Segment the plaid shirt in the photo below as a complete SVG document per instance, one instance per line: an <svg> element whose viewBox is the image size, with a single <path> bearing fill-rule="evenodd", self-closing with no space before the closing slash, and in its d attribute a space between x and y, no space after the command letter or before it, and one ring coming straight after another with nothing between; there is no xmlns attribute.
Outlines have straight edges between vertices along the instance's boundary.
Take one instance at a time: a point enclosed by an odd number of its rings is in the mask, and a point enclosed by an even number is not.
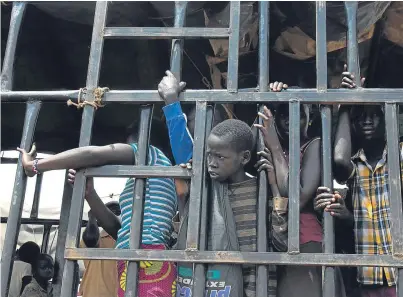
<svg viewBox="0 0 403 297"><path fill-rule="evenodd" d="M389 185L387 159L387 149L385 148L381 159L373 170L370 164L368 163L363 149L359 150L352 158L354 169L350 177L353 203L355 227L355 249L357 254L377 255L392 254L392 244L390 216L390 199L394 198L389 196ZM358 282L365 285L382 285L384 276L387 281L389 286L396 285L396 272L394 268L380 267L359 267L357 278ZM403 143L400 142L401 160L403 160ZM401 174L403 177L403 162L401 162Z"/></svg>

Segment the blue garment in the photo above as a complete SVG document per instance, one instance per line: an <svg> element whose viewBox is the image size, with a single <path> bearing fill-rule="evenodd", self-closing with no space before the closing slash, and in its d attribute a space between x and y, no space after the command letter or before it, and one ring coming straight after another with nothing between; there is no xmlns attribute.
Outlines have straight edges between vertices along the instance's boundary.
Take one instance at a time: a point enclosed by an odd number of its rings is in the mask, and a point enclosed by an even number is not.
<svg viewBox="0 0 403 297"><path fill-rule="evenodd" d="M146 181L146 187L143 222L142 244L163 244L167 245L172 231L172 219L176 213L177 205L177 199L175 187L173 179L169 178L148 178ZM125 187L120 196L119 201L121 212L121 227L118 233L116 248L121 249L129 249L130 226L132 214L133 200L133 193L135 178L128 179ZM157 147L149 146L148 163L149 166L172 166L169 160ZM137 144L131 144L135 154L137 151Z"/></svg>
<svg viewBox="0 0 403 297"><path fill-rule="evenodd" d="M193 140L191 136L187 127L187 122L186 115L182 111L181 106L179 101L174 103L170 104L163 107L163 111L165 115L167 121L167 125L169 133L171 148L176 164L186 163L192 158L193 152Z"/></svg>

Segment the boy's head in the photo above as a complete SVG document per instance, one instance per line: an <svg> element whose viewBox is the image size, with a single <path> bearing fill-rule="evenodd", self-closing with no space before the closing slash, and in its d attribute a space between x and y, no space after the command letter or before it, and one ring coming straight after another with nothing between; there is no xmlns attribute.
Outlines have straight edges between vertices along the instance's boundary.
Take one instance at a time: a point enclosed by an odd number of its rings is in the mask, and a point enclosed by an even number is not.
<svg viewBox="0 0 403 297"><path fill-rule="evenodd" d="M289 138L289 122L290 118L289 113L289 104L280 104L275 110L275 122L279 133L282 138ZM310 117L310 105L306 104L300 104L300 129L301 137L306 138L309 125Z"/></svg>
<svg viewBox="0 0 403 297"><path fill-rule="evenodd" d="M54 264L53 259L50 255L46 254L39 254L36 259L32 264L32 269L34 278L37 279L44 281L48 281L53 277L54 273Z"/></svg>
<svg viewBox="0 0 403 297"><path fill-rule="evenodd" d="M363 105L361 106L354 106L351 110L351 119L353 128L356 134L360 140L368 141L384 139L385 133L385 125L384 112L381 105Z"/></svg>
<svg viewBox="0 0 403 297"><path fill-rule="evenodd" d="M212 179L222 182L227 181L233 181L235 176L240 173L244 174L243 167L250 161L253 144L253 135L250 127L245 123L239 120L230 119L220 123L213 128L207 140L207 159L208 171Z"/></svg>
<svg viewBox="0 0 403 297"><path fill-rule="evenodd" d="M32 264L40 253L40 247L34 242L30 241L25 243L19 248L18 253L18 258L22 261L28 263L32 265Z"/></svg>
<svg viewBox="0 0 403 297"><path fill-rule="evenodd" d="M114 201L109 202L105 203L105 206L111 210L116 216L120 216L121 212L121 210L118 202Z"/></svg>

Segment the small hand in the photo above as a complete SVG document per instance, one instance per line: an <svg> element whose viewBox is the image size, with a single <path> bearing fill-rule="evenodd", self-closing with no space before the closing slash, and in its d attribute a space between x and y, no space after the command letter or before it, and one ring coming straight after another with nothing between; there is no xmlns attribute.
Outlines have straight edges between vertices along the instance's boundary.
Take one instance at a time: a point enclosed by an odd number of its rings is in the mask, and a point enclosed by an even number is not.
<svg viewBox="0 0 403 297"><path fill-rule="evenodd" d="M175 102L179 100L179 96L180 92L182 92L186 86L186 82L179 82L176 78L172 73L172 72L168 70L167 69L166 74L161 81L158 86L158 92L160 96L165 102L166 105L168 105Z"/></svg>
<svg viewBox="0 0 403 297"><path fill-rule="evenodd" d="M323 211L327 206L331 204L334 196L335 195L331 193L329 188L325 187L320 187L317 189L317 193L316 196L314 200L314 207L315 211Z"/></svg>
<svg viewBox="0 0 403 297"><path fill-rule="evenodd" d="M269 84L270 90L274 92L280 92L284 89L285 91L288 87L288 85L282 82L277 82L277 81L273 83L271 83Z"/></svg>
<svg viewBox="0 0 403 297"><path fill-rule="evenodd" d="M186 199L186 197L188 197L190 190L190 185L188 181L184 179L175 179L174 181L177 194L177 197L181 199ZM192 160L189 160L187 164L183 163L179 165L181 168L189 170L192 170Z"/></svg>
<svg viewBox="0 0 403 297"><path fill-rule="evenodd" d="M265 106L264 105L264 109L263 113L259 112L258 111L258 115L263 121L263 125L258 124L254 124L255 128L256 127L260 130L263 135L265 146L271 150L273 145L278 142L278 140L277 131L276 131L274 118L270 110Z"/></svg>
<svg viewBox="0 0 403 297"><path fill-rule="evenodd" d="M87 177L86 184L85 194L85 198L87 198L90 193L94 191L95 191L93 177ZM76 173L77 172L73 169L69 169L68 172L68 182L73 186L75 181Z"/></svg>
<svg viewBox="0 0 403 297"><path fill-rule="evenodd" d="M33 162L36 156L36 147L35 143L34 143L29 153L27 153L25 149L17 148L17 152L18 150L21 154L21 158L23 167L25 172L28 177L32 177L36 174L33 170Z"/></svg>
<svg viewBox="0 0 403 297"><path fill-rule="evenodd" d="M263 157L256 163L255 167L257 170L259 172L263 170L265 170L269 173L270 172L274 172L274 169L272 157L271 153L269 149L265 148L264 151L261 151L256 154L261 157Z"/></svg>
<svg viewBox="0 0 403 297"><path fill-rule="evenodd" d="M341 219L345 219L349 218L351 214L350 213L345 204L345 202L338 192L335 192L335 193L332 199L332 203L325 208L325 212L330 212L330 215Z"/></svg>
<svg viewBox="0 0 403 297"><path fill-rule="evenodd" d="M342 73L342 77L341 88L347 88L352 89L357 87L355 83L354 82L354 75L347 71L347 65L344 65L344 72ZM361 84L363 87L365 80L365 78L361 78Z"/></svg>

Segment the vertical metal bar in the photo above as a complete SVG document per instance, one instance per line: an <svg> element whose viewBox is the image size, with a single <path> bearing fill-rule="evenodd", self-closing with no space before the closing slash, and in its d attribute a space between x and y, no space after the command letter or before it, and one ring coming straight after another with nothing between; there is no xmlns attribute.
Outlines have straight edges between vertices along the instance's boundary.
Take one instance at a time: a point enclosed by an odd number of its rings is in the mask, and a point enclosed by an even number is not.
<svg viewBox="0 0 403 297"><path fill-rule="evenodd" d="M200 226L199 249L201 251L205 251L207 248L207 236L208 206L208 191L207 174L204 170L203 177L203 182L201 195L202 199L201 204L201 219ZM195 264L194 292L195 296L203 296L205 291L206 277L206 265L202 264ZM206 140L212 129L213 117L213 110L212 106L207 106L205 138Z"/></svg>
<svg viewBox="0 0 403 297"><path fill-rule="evenodd" d="M230 15L230 26L229 47L228 60L227 83L227 90L230 92L237 92L238 88L238 63L239 53L240 15L240 1L231 1L230 6L231 4Z"/></svg>
<svg viewBox="0 0 403 297"><path fill-rule="evenodd" d="M88 90L92 90L96 88L98 84L103 45L103 32L105 25L108 2L97 1L96 6L89 61L86 86ZM73 248L78 246L84 200L85 177L82 171L78 171L76 177L73 192L72 202L70 212L66 241L66 248ZM86 105L83 111L79 145L80 147L89 145L91 141L93 120L94 118L94 106ZM61 293L61 297L71 297L74 287L74 261L66 260L64 268Z"/></svg>
<svg viewBox="0 0 403 297"><path fill-rule="evenodd" d="M319 93L327 91L327 57L326 12L326 1L318 1L316 4L316 47L317 89ZM333 191L332 163L332 144L331 140L332 114L331 106L322 105L320 109L321 111L322 133L322 185L327 187ZM334 253L334 219L329 213L324 212L323 218L324 222L324 244L323 251L326 253ZM323 297L335 297L335 271L334 267L324 267Z"/></svg>
<svg viewBox="0 0 403 297"><path fill-rule="evenodd" d="M38 218L38 212L39 208L40 196L43 178L43 175L42 174L36 176L36 181L34 195L33 202L30 215L30 218Z"/></svg>
<svg viewBox="0 0 403 297"><path fill-rule="evenodd" d="M27 2L13 2L13 8L12 8L10 24L7 42L3 63L3 67L1 77L1 91L12 90L13 80L13 69L15 58L15 54L18 38L20 31L21 26L26 9Z"/></svg>
<svg viewBox="0 0 403 297"><path fill-rule="evenodd" d="M359 56L358 50L357 29L357 15L358 1L345 1L345 8L347 16L348 31L347 36L347 49L348 55L347 59L348 63L348 71L354 75L354 83L358 86L356 87L361 87L360 73Z"/></svg>
<svg viewBox="0 0 403 297"><path fill-rule="evenodd" d="M55 275L52 281L53 291L53 297L60 297L61 291L62 280L65 263L64 252L65 252L67 231L70 211L71 207L72 194L73 188L68 182L68 172L66 171L64 187L61 208L60 218L58 231L56 248L55 257Z"/></svg>
<svg viewBox="0 0 403 297"><path fill-rule="evenodd" d="M183 52L184 40L182 39L173 39L172 42L172 46L170 66L172 72L178 80L181 80L182 62L182 56ZM186 1L175 1L175 14L174 27L184 27L186 18L186 13L188 2Z"/></svg>
<svg viewBox="0 0 403 297"><path fill-rule="evenodd" d="M289 102L289 119L290 117L289 126L289 168L289 216L288 249L288 253L293 254L299 253L299 222L300 212L299 208L300 184L300 102L296 100Z"/></svg>
<svg viewBox="0 0 403 297"><path fill-rule="evenodd" d="M41 253L47 253L49 241L50 232L51 232L52 225L48 224L45 224L44 227L44 231L42 240L41 249Z"/></svg>
<svg viewBox="0 0 403 297"><path fill-rule="evenodd" d="M269 58L268 54L269 40L269 1L261 1L259 4L259 12L260 16L259 21L259 92L268 92L269 74ZM258 234L257 241L257 252L268 252L268 247L267 230L268 200L267 177L266 172L262 171L259 175L258 209L257 212L258 219L257 230ZM264 297L268 296L268 266L262 265L257 265L257 281L256 286L257 290L256 295L258 297ZM265 149L263 138L260 132L258 133L258 150L261 151ZM259 111L263 112L263 106L261 106ZM260 118L258 123L262 124L262 120Z"/></svg>
<svg viewBox="0 0 403 297"><path fill-rule="evenodd" d="M1 296L7 296L9 284L13 267L13 261L20 227L21 213L24 202L27 179L21 161L21 157L20 155L17 167L14 186L12 194L11 204L7 222L6 231L1 261ZM34 102L28 102L26 105L26 111L21 143L20 147L28 151L31 148L33 140L35 128L41 105L41 102L38 101Z"/></svg>
<svg viewBox="0 0 403 297"><path fill-rule="evenodd" d="M133 200L132 214L130 230L131 230L130 237L130 249L136 249L140 248L142 236L141 238L143 215L143 211L145 195L145 190L146 180L137 178L135 182ZM147 164L147 160L152 114L153 106L142 106L140 113L139 138L138 143L138 152L136 161L136 165L143 166ZM128 297L132 297L137 296L138 281L138 262L129 262L127 270L127 276L125 296Z"/></svg>
<svg viewBox="0 0 403 297"><path fill-rule="evenodd" d="M386 103L385 108L385 113L387 137L388 170L389 176L389 191L391 215L392 222L391 223L391 228L393 248L393 255L397 257L403 256L403 222L402 199L401 172L401 166L399 142L398 108L398 106L394 103ZM403 273L403 269L399 268L398 271L398 296L403 296Z"/></svg>

